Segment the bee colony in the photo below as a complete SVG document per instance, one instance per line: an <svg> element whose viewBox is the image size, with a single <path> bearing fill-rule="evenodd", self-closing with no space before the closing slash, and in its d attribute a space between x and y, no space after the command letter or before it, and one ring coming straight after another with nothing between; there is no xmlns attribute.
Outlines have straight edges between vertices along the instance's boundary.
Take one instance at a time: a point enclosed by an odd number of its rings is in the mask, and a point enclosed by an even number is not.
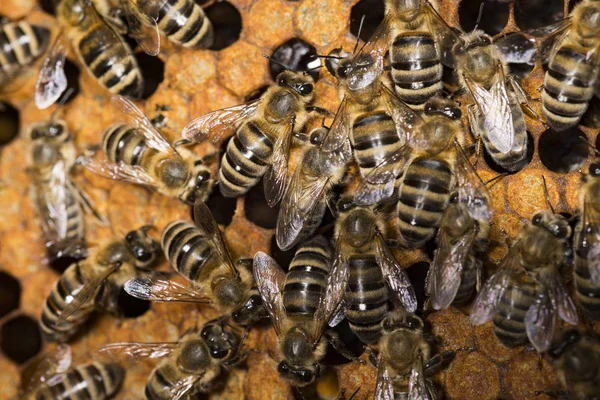
<svg viewBox="0 0 600 400"><path fill-rule="evenodd" d="M388 12L382 32L375 30L384 17L383 1L284 0L177 2L194 25L179 30L166 22L167 12L151 8L160 2L80 0L40 1L3 0L0 6L4 44L23 34L33 37L25 53L0 49L0 274L0 398L18 398L81 379L103 383L93 389L117 399L158 398L279 399L394 398L394 392L409 392L417 398L484 399L552 399L568 389L572 398L590 398L600 394L599 360L594 289L598 266L597 200L599 99L592 94L598 78L598 31L580 41L591 51L573 50L575 41L600 21L600 12L577 7L572 19L562 21L580 3L594 7L595 1L497 1L443 0L422 5L420 13L435 34L408 33L402 15ZM79 17L92 7L104 17L94 21L104 36L94 41ZM462 267L452 275L433 261L459 259ZM504 71L495 60L492 43L509 65ZM550 37L571 45L560 51L547 43ZM19 20L39 27L32 31L12 24ZM409 45L419 47L418 62L408 54ZM211 111L246 103L216 117ZM475 70L491 60L488 76ZM72 369L60 380L70 356ZM511 299L529 303L507 307ZM412 1L389 1L399 7Z"/></svg>

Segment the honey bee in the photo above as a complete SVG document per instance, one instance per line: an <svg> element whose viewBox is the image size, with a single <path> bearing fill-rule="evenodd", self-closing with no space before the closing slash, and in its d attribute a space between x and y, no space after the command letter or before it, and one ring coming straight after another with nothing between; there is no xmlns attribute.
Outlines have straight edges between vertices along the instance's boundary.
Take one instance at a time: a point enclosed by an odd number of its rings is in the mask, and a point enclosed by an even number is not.
<svg viewBox="0 0 600 400"><path fill-rule="evenodd" d="M563 332L561 339L554 342L548 353L554 360L554 368L560 383L567 392L565 398L576 400L595 399L600 398L600 371L597 369L600 364L600 342L597 336L587 333L582 333L574 329Z"/></svg>
<svg viewBox="0 0 600 400"><path fill-rule="evenodd" d="M228 143L226 152L223 156L219 173L219 185L221 193L226 197L235 197L243 195L263 177L266 200L270 206L274 206L281 198L286 186L289 149L294 132L300 131L308 120L316 113L328 113L324 110L310 105L314 99L314 79L306 72L286 70L277 75L276 84L272 86L257 100L244 104L211 112L195 119L185 127L182 134L184 138L199 141L206 139L209 135L216 143L230 128L236 128L235 136Z"/></svg>
<svg viewBox="0 0 600 400"><path fill-rule="evenodd" d="M326 210L333 187L340 183L346 171L346 166L351 155L348 148L339 151L329 152L323 151L321 145L328 132L328 128L318 127L309 134L311 145L305 152L299 165L294 171L290 182L284 194L277 221L276 236L277 243L280 249L287 250L303 239L312 235L321 222Z"/></svg>
<svg viewBox="0 0 600 400"><path fill-rule="evenodd" d="M32 368L29 379L24 386L25 390L23 400L40 400L85 398L93 400L103 400L111 398L118 392L125 376L125 369L117 363L105 363L96 361L70 368L72 356L69 346L63 344L46 353Z"/></svg>
<svg viewBox="0 0 600 400"><path fill-rule="evenodd" d="M230 314L233 321L242 326L247 326L265 316L260 294L253 285L252 277L243 264L251 263L251 259L238 259L239 268L234 264L221 235L219 228L208 207L203 203L197 202L194 208L194 217L196 225L185 221L174 221L167 225L162 232L161 243L166 257L176 271L194 286L190 288L159 275L151 276L147 275L135 277L125 284L125 290L132 296L146 300L162 302L175 301L184 302L209 303L225 314Z"/></svg>
<svg viewBox="0 0 600 400"><path fill-rule="evenodd" d="M335 227L336 254L331 273L332 287L339 288L344 293L343 302L346 317L352 330L363 343L374 344L378 342L382 334L383 322L388 312L388 299L398 303L408 312L416 311L417 303L414 290L408 277L387 246L384 238L387 232L386 221L370 206L358 206L352 201L343 197L338 203L338 216Z"/></svg>
<svg viewBox="0 0 600 400"><path fill-rule="evenodd" d="M104 87L111 93L130 97L136 99L141 97L143 90L143 78L136 60L129 46L115 30L97 11L92 0L60 0L56 10L58 22L61 27L61 32L43 64L36 83L35 100L36 106L41 109L47 108L58 99L67 86L67 80L64 70L65 60L70 46L76 54L81 63L100 85Z"/></svg>
<svg viewBox="0 0 600 400"><path fill-rule="evenodd" d="M597 201L600 190L600 164L598 159L589 166L589 173L584 176L584 184L580 191L580 208L582 212L581 219L575 231L574 250L575 259L574 274L574 281L577 297L585 315L592 320L600 320L600 303L598 297L600 293L600 208Z"/></svg>
<svg viewBox="0 0 600 400"><path fill-rule="evenodd" d="M286 275L276 261L261 251L254 256L254 276L265 306L269 314L276 333L279 339L279 354L281 359L277 368L279 375L293 386L302 387L315 382L321 374L320 362L325 355L328 341L337 349L341 347L334 333L326 330L342 299L343 289L339 282L332 281L329 274L331 266L331 250L325 238L321 236L317 236L302 245L296 252Z"/></svg>
<svg viewBox="0 0 600 400"><path fill-rule="evenodd" d="M453 304L459 306L465 305L479 288L481 282L482 264L476 255L483 253L487 247L490 226L488 220L476 220L469 213L467 206L463 203L458 201L458 195L454 193L443 215L438 236L438 247L436 251L426 279L428 292L431 297L432 307L437 310L446 308Z"/></svg>
<svg viewBox="0 0 600 400"><path fill-rule="evenodd" d="M423 332L424 325L422 320L414 314L395 311L386 318L383 327L384 332L380 342L380 350L378 362L378 375L375 394L374 398L380 400L406 399L434 400L438 398L436 389L428 377L446 366L454 357L454 351L447 351L432 357L429 343L424 339Z"/></svg>
<svg viewBox="0 0 600 400"><path fill-rule="evenodd" d="M241 351L245 334L242 336L222 318L207 322L201 329L193 328L185 332L177 342L155 343L128 342L108 344L98 352L117 358L127 357L137 361L148 359L163 358L150 374L145 389L144 398L148 400L175 400L197 393L209 393L216 387L218 378L227 370L243 361L247 352Z"/></svg>
<svg viewBox="0 0 600 400"><path fill-rule="evenodd" d="M564 258L564 246L572 231L568 222L563 216L547 211L543 211L536 214L530 223L523 227L518 235L516 244L511 248L499 266L497 272L489 278L478 295L471 313L471 321L476 325L492 320L495 333L499 340L508 347L515 347L530 342L539 353L547 350L550 345L556 323L557 315L566 322L575 325L578 319L575 307L567 292L558 269Z"/></svg>
<svg viewBox="0 0 600 400"><path fill-rule="evenodd" d="M198 200L205 201L211 193L214 182L210 171L201 159L191 151L180 146L173 147L154 127L142 111L129 100L122 97L115 97L114 101L127 117L128 122L113 125L104 132L102 146L106 159L98 160L93 157L93 152L79 158L78 162L91 171L102 176L135 184L147 186L166 196L178 198L185 203L192 205Z"/></svg>
<svg viewBox="0 0 600 400"><path fill-rule="evenodd" d="M31 24L25 21L14 22L4 21L0 20L0 87L5 89L10 81L18 75L24 68L28 67L44 53L48 47L50 36L50 31L42 26Z"/></svg>
<svg viewBox="0 0 600 400"><path fill-rule="evenodd" d="M488 153L497 164L509 171L516 171L523 167L527 157L527 130L522 107L527 107L528 97L513 76L507 74L508 68L489 36L481 31L476 30L468 34L464 34L453 50L456 55L458 76L462 87L468 89L475 103L468 107L468 115L471 128L474 136L481 139Z"/></svg>
<svg viewBox="0 0 600 400"><path fill-rule="evenodd" d="M544 88L542 94L542 108L549 125L554 129L558 131L564 130L577 124L587 109L590 100L594 94L600 71L600 3L594 0L585 0L578 4L571 13L570 18L564 19L554 26L550 35L543 39L541 50L548 50L546 54L542 51L542 57L549 61L544 81Z"/></svg>
<svg viewBox="0 0 600 400"><path fill-rule="evenodd" d="M118 315L118 297L126 281L132 277L144 273L157 260L159 246L146 232L151 228L146 226L127 233L126 238L110 241L91 252L88 258L75 262L68 267L60 278L53 286L43 305L40 321L40 327L47 340L62 342L69 340L82 326L96 308Z"/></svg>

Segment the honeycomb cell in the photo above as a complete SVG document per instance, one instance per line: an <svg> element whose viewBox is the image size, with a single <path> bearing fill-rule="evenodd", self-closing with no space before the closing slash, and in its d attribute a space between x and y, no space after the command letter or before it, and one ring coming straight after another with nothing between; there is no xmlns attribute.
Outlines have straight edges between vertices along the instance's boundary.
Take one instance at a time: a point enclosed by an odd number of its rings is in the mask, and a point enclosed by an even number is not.
<svg viewBox="0 0 600 400"><path fill-rule="evenodd" d="M214 217L218 224L228 226L231 222L233 218L236 208L237 202L235 198L228 198L223 196L218 189L212 191L212 193L206 202L207 206L209 207L212 212Z"/></svg>
<svg viewBox="0 0 600 400"><path fill-rule="evenodd" d="M553 398L542 392L546 391L551 391L556 388L557 384L552 368L548 362L534 352L527 352L519 355L510 361L508 368L504 377L504 383L511 398L518 400L530 399L533 395L537 399L548 399ZM540 397L535 395L540 392L542 393Z"/></svg>
<svg viewBox="0 0 600 400"><path fill-rule="evenodd" d="M506 362L514 357L522 351L522 347L514 348L509 348L503 345L498 339L494 333L493 328L491 323L487 323L474 328L476 343L477 350L493 360L501 362Z"/></svg>
<svg viewBox="0 0 600 400"><path fill-rule="evenodd" d="M244 26L255 34L246 40L260 47L273 48L283 40L289 39L293 32L293 18L294 8L289 2L282 0L258 0L252 7L248 16L244 21ZM266 25L264 21L270 21Z"/></svg>
<svg viewBox="0 0 600 400"><path fill-rule="evenodd" d="M209 48L212 50L222 50L232 45L239 39L242 28L242 22L240 13L234 5L226 1L220 1L214 3L204 10L207 16L213 25L214 35L214 40L213 45Z"/></svg>
<svg viewBox="0 0 600 400"><path fill-rule="evenodd" d="M117 303L118 307L124 318L135 318L139 317L143 315L150 310L151 302L143 300L138 299L129 295L126 291L122 289L119 293Z"/></svg>
<svg viewBox="0 0 600 400"><path fill-rule="evenodd" d="M250 221L261 227L269 229L275 229L279 210L279 204L272 208L267 203L264 194L264 189L262 181L261 181L250 190L245 196L244 201L244 207L246 218Z"/></svg>
<svg viewBox="0 0 600 400"><path fill-rule="evenodd" d="M462 1L459 6L458 11L460 25L465 32L469 32L476 28L490 35L495 35L501 32L507 24L509 16L509 5L505 3L474 1ZM478 20L482 3L484 5L479 22Z"/></svg>
<svg viewBox="0 0 600 400"><path fill-rule="evenodd" d="M365 400L374 398L375 387L377 374L377 370L367 358L363 356L364 363L355 362L344 365L338 370L338 373L341 389L345 391L347 398L352 395L355 391L359 390L353 400Z"/></svg>
<svg viewBox="0 0 600 400"><path fill-rule="evenodd" d="M66 58L64 68L65 74L67 78L67 89L60 96L57 101L58 104L67 104L77 97L80 92L80 69L78 65Z"/></svg>
<svg viewBox="0 0 600 400"><path fill-rule="evenodd" d="M445 350L453 350L469 348L473 346L473 327L470 323L468 315L459 310L454 307L449 307L448 309L438 311L427 316L427 320L432 326L432 332L435 336L439 345Z"/></svg>
<svg viewBox="0 0 600 400"><path fill-rule="evenodd" d="M0 271L0 319L19 307L21 290L21 286L19 281L11 275L5 272Z"/></svg>
<svg viewBox="0 0 600 400"><path fill-rule="evenodd" d="M217 69L216 62L213 55L206 51L181 51L170 56L166 64L165 73L165 79L169 82L171 87L175 88L185 93L194 94L198 94L198 88L202 88L207 82L215 77Z"/></svg>
<svg viewBox="0 0 600 400"><path fill-rule="evenodd" d="M505 168L497 163L492 157L483 145L483 157L487 165L494 171L503 174L511 174L516 173L523 169L530 163L533 158L535 151L535 142L533 137L530 132L527 132L527 153L526 157L518 167L515 171L510 171Z"/></svg>
<svg viewBox="0 0 600 400"><path fill-rule="evenodd" d="M19 134L20 126L20 115L19 110L14 107L8 103L0 102L0 147L9 143Z"/></svg>
<svg viewBox="0 0 600 400"><path fill-rule="evenodd" d="M532 218L535 213L542 210L549 210L550 208L546 202L542 176L545 176L550 199L554 208L559 202L559 188L555 181L549 178L548 174L544 175L544 171L538 170L533 170L528 174L516 174L511 176L508 182L508 199L510 207L518 214L523 217L528 219Z"/></svg>
<svg viewBox="0 0 600 400"><path fill-rule="evenodd" d="M275 260L284 271L288 271L291 262L294 256L298 246L295 246L285 252L278 247L275 236L274 235L271 241L270 252L271 257Z"/></svg>
<svg viewBox="0 0 600 400"><path fill-rule="evenodd" d="M273 80L285 69L280 63L293 70L304 71L308 71L311 76L317 81L319 77L319 68L321 64L320 59L316 58L317 51L314 46L299 38L292 38L276 48L271 55L272 60L269 61L269 68L271 76Z"/></svg>
<svg viewBox="0 0 600 400"><path fill-rule="evenodd" d="M418 304L418 310L422 310L426 299L425 281L430 264L426 262L419 262L410 266L405 270L410 280L415 291L416 296Z"/></svg>
<svg viewBox="0 0 600 400"><path fill-rule="evenodd" d="M564 4L562 0L515 0L515 7L514 16L517 26L522 30L537 28L549 25L564 18Z"/></svg>
<svg viewBox="0 0 600 400"><path fill-rule="evenodd" d="M218 67L219 73L219 80L222 86L227 88L240 97L264 83L267 61L262 56L262 51L257 47L243 41L239 41L232 46L220 52Z"/></svg>
<svg viewBox="0 0 600 400"><path fill-rule="evenodd" d="M521 33L510 33L495 40L494 43L501 54L504 60L508 65L511 74L515 76L520 80L527 76L533 69L535 62L536 50L534 44Z"/></svg>
<svg viewBox="0 0 600 400"><path fill-rule="evenodd" d="M384 18L384 0L361 0L352 7L350 15L350 31L354 36L358 36L361 20L364 15L364 20L360 34L360 39L367 42Z"/></svg>
<svg viewBox="0 0 600 400"><path fill-rule="evenodd" d="M135 53L135 57L140 67L144 81L143 92L141 98L143 99L147 99L155 93L164 79L165 73L165 63L157 56L153 56L149 55L144 52Z"/></svg>
<svg viewBox="0 0 600 400"><path fill-rule="evenodd" d="M474 400L497 399L499 392L500 386L499 372L497 366L480 353L473 352L467 353L460 352L447 370L446 377L446 391L450 398L454 399L469 400Z"/></svg>
<svg viewBox="0 0 600 400"><path fill-rule="evenodd" d="M328 46L335 40L343 34L346 27L348 8L344 1L333 0L304 0L300 5L295 16L295 23L304 38L320 47Z"/></svg>
<svg viewBox="0 0 600 400"><path fill-rule="evenodd" d="M586 144L587 138L576 126L565 131L558 132L551 129L546 130L541 136L539 140L539 155L543 165L551 171L559 173L567 173L576 170L583 165L588 156L588 145Z"/></svg>
<svg viewBox="0 0 600 400"><path fill-rule="evenodd" d="M41 350L42 344L42 340L37 321L26 315L18 315L4 322L0 330L0 348L5 355L15 363L21 364L33 357Z"/></svg>

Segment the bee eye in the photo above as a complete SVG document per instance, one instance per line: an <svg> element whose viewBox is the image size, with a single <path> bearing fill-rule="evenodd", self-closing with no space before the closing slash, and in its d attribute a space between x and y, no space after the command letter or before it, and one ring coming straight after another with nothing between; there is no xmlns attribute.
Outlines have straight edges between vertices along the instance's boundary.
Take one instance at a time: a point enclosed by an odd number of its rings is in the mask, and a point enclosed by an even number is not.
<svg viewBox="0 0 600 400"><path fill-rule="evenodd" d="M600 176L600 163L592 163L589 168L589 173L590 175L595 177Z"/></svg>
<svg viewBox="0 0 600 400"><path fill-rule="evenodd" d="M286 80L282 77L280 77L277 82L278 85L281 86L285 86L286 84Z"/></svg>
<svg viewBox="0 0 600 400"><path fill-rule="evenodd" d="M341 78L345 78L348 76L349 70L350 68L347 66L343 66L338 69L338 76Z"/></svg>
<svg viewBox="0 0 600 400"><path fill-rule="evenodd" d="M311 371L307 370L301 370L303 371L298 371L298 374L302 381L305 382L309 383L312 382L313 378L313 374Z"/></svg>
<svg viewBox="0 0 600 400"><path fill-rule="evenodd" d="M211 356L216 359L220 359L224 358L228 355L229 351L225 349L215 348L213 348L209 351L211 352Z"/></svg>
<svg viewBox="0 0 600 400"><path fill-rule="evenodd" d="M541 214L537 214L533 217L532 222L532 224L538 226L541 224L542 219L542 215Z"/></svg>
<svg viewBox="0 0 600 400"><path fill-rule="evenodd" d="M203 171L199 173L196 179L196 186L199 187L201 186L210 179L210 173L207 171Z"/></svg>
<svg viewBox="0 0 600 400"><path fill-rule="evenodd" d="M305 95L312 93L313 89L313 85L311 84L304 84L300 86L298 90L300 94Z"/></svg>
<svg viewBox="0 0 600 400"><path fill-rule="evenodd" d="M286 373L290 371L290 369L287 363L285 362L281 362L278 367L278 372L281 373Z"/></svg>

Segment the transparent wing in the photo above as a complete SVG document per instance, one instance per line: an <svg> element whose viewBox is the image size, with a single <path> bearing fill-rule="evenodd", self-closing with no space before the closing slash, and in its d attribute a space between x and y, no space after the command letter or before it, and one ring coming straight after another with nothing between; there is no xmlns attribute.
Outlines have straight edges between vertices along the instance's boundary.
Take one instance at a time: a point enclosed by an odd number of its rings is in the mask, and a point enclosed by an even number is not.
<svg viewBox="0 0 600 400"><path fill-rule="evenodd" d="M388 49L389 49L392 38L391 36L394 19L393 15L389 14L384 17L384 18L369 39L360 50L357 54L356 59L359 59L361 54L369 54L374 58L378 58L383 59Z"/></svg>
<svg viewBox="0 0 600 400"><path fill-rule="evenodd" d="M158 302L188 302L206 304L211 303L210 299L198 290L168 279L164 279L162 275L158 274L144 274L143 276L135 277L127 281L124 286L125 291L132 296L144 300Z"/></svg>
<svg viewBox="0 0 600 400"><path fill-rule="evenodd" d="M456 61L454 55L455 54L454 49L457 44L462 42L460 35L448 25L435 9L429 2L426 2L425 9L429 18L429 23L436 37L437 43L440 49L440 56L443 64L451 68L456 66Z"/></svg>
<svg viewBox="0 0 600 400"><path fill-rule="evenodd" d="M383 352L380 352L378 362L379 366L378 369L378 373L374 397L375 400L394 400L394 391L392 381L387 363L383 355Z"/></svg>
<svg viewBox="0 0 600 400"><path fill-rule="evenodd" d="M394 121L398 135L405 142L409 142L411 147L420 149L423 148L428 148L427 143L422 143L416 139L420 136L415 134L419 128L420 129L425 122L421 116L398 98L394 92L382 83L381 86L381 93L383 104L385 104L388 112Z"/></svg>
<svg viewBox="0 0 600 400"><path fill-rule="evenodd" d="M235 277L239 279L239 273L233 261L226 245L224 241L219 227L207 205L201 201L197 201L194 206L194 222L199 228L205 232L207 240L211 243L212 247L217 253L222 262L225 263Z"/></svg>
<svg viewBox="0 0 600 400"><path fill-rule="evenodd" d="M196 383L204 374L204 373L188 375L182 378L174 384L169 387L169 391L172 400L179 400L184 396L189 393Z"/></svg>
<svg viewBox="0 0 600 400"><path fill-rule="evenodd" d="M126 358L136 362L161 358L168 355L177 348L178 342L119 342L109 344L102 347L98 350L99 355L104 358L112 360L124 359Z"/></svg>
<svg viewBox="0 0 600 400"><path fill-rule="evenodd" d="M263 178L264 190L266 201L269 206L274 207L280 201L286 187L288 168L288 161L293 129L294 124L290 121L287 125L286 130L277 139L274 145L271 163Z"/></svg>
<svg viewBox="0 0 600 400"><path fill-rule="evenodd" d="M410 312L414 312L417 307L417 299L412 285L408 276L391 252L387 246L383 237L379 234L377 238L377 260L390 289L398 298L403 307Z"/></svg>
<svg viewBox="0 0 600 400"><path fill-rule="evenodd" d="M60 344L54 348L45 352L42 357L31 366L26 369L23 375L23 379L28 376L23 386L25 393L30 393L39 387L43 385L51 386L56 384L63 379L71 364L72 360L72 355L70 347L65 344Z"/></svg>
<svg viewBox="0 0 600 400"><path fill-rule="evenodd" d="M576 251L579 249L585 253L587 250L587 255L586 259L591 281L594 285L600 285L600 223L597 219L596 213L593 210L591 202L594 201L588 193L584 199L584 205L581 218L581 228L576 246Z"/></svg>
<svg viewBox="0 0 600 400"><path fill-rule="evenodd" d="M554 309L557 311L560 318L570 324L575 325L578 323L578 317L575 305L568 293L564 282L557 268L558 267L552 267L550 271L545 275L544 283Z"/></svg>
<svg viewBox="0 0 600 400"><path fill-rule="evenodd" d="M342 150L345 147L349 146L350 139L351 123L347 114L348 101L345 97L340 104L328 133L323 139L321 145L322 150L328 153Z"/></svg>
<svg viewBox="0 0 600 400"><path fill-rule="evenodd" d="M487 188L473 167L460 145L456 143L457 158L456 169L457 189L459 200L462 204L466 205L468 211L472 218L478 221L489 221L492 215L491 200L489 192Z"/></svg>
<svg viewBox="0 0 600 400"><path fill-rule="evenodd" d="M269 256L262 252L257 252L254 257L253 268L253 272L257 287L263 300L263 303L271 318L272 323L278 336L281 334L282 323L286 316L283 301L283 288L285 280L285 274L276 262Z"/></svg>
<svg viewBox="0 0 600 400"><path fill-rule="evenodd" d="M50 50L41 68L36 82L34 98L36 106L40 109L44 109L55 103L67 87L67 78L64 69L66 57L68 53L68 44L62 31L61 32Z"/></svg>
<svg viewBox="0 0 600 400"><path fill-rule="evenodd" d="M127 119L127 123L137 129L136 133L141 133L144 138L147 145L159 151L179 157L179 154L171 145L156 129L152 123L140 109L130 100L121 96L113 96L112 99L113 104L120 110Z"/></svg>
<svg viewBox="0 0 600 400"><path fill-rule="evenodd" d="M153 13L153 15L145 14L134 4L133 0L121 0L123 10L126 17L130 35L136 40L144 52L150 55L155 56L159 54L160 48L160 34L157 22L158 13Z"/></svg>
<svg viewBox="0 0 600 400"><path fill-rule="evenodd" d="M138 166L129 165L121 161L118 163L114 163L106 159L97 160L90 154L86 154L79 157L78 161L82 166L95 174L109 179L126 182L138 185L143 185L155 188L159 187L159 182L142 168Z"/></svg>
<svg viewBox="0 0 600 400"><path fill-rule="evenodd" d="M424 373L423 368L423 357L421 352L418 353L417 359L413 365L410 376L409 381L409 387L408 400L430 400L428 392L427 384Z"/></svg>
<svg viewBox="0 0 600 400"><path fill-rule="evenodd" d="M537 48L537 58L544 62L548 61L554 51L568 33L571 27L573 22L571 18L567 18L539 28L527 30L524 33L531 37Z"/></svg>
<svg viewBox="0 0 600 400"><path fill-rule="evenodd" d="M242 122L255 114L261 98L248 103L214 111L203 115L193 120L183 129L182 134L184 138L198 142L204 141L210 136L211 140L216 143L222 138L224 134L238 127Z"/></svg>
<svg viewBox="0 0 600 400"><path fill-rule="evenodd" d="M48 193L36 193L40 201L45 202L49 215L49 220L44 219L43 224L44 229L49 236L61 240L65 239L67 235L68 224L67 199L67 173L64 161L60 160L52 167Z"/></svg>
<svg viewBox="0 0 600 400"><path fill-rule="evenodd" d="M530 341L538 352L544 352L549 348L554 332L556 321L556 314L553 306L551 297L548 292L544 292L537 298L535 303L530 306L525 316L526 333Z"/></svg>

